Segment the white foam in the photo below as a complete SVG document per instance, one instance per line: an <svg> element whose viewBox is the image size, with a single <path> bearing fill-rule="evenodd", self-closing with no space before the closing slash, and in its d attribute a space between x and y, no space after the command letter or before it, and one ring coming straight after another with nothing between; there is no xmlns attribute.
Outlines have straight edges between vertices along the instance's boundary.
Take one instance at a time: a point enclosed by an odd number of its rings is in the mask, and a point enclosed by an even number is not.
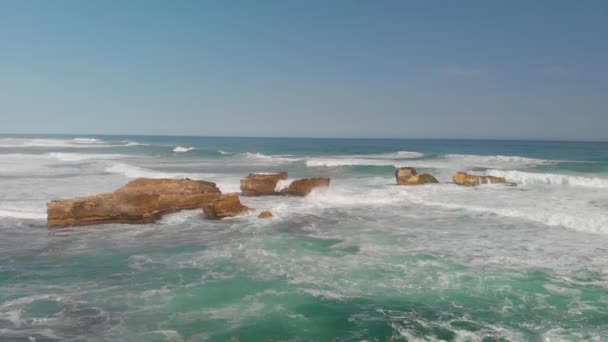
<svg viewBox="0 0 608 342"><path fill-rule="evenodd" d="M278 181L275 187L275 192L279 192L289 187L293 181L294 180L282 180L282 179Z"/></svg>
<svg viewBox="0 0 608 342"><path fill-rule="evenodd" d="M90 138L75 138L72 140L74 143L81 144L96 144L103 143L100 139Z"/></svg>
<svg viewBox="0 0 608 342"><path fill-rule="evenodd" d="M38 212L18 211L6 210L0 209L0 217L6 217L22 219L46 219L46 215L47 214Z"/></svg>
<svg viewBox="0 0 608 342"><path fill-rule="evenodd" d="M251 160L255 160L267 162L281 163L297 161L301 159L297 158L293 158L289 156L283 155L267 155L260 153L254 153L246 152L239 155L242 156L246 158Z"/></svg>
<svg viewBox="0 0 608 342"><path fill-rule="evenodd" d="M45 154L45 155L60 161L65 161L69 162L96 159L102 160L126 158L130 156L119 154L89 154L75 153L55 152L51 152Z"/></svg>
<svg viewBox="0 0 608 342"><path fill-rule="evenodd" d="M531 191L523 192L516 189L505 187L487 187L476 189L465 188L454 185L444 184L440 186L411 189L400 188L402 192L412 203L438 207L450 210L461 210L484 214L491 214L504 217L521 219L540 223L549 226L559 226L584 232L608 234L608 217L601 209L589 207L586 200L578 200L576 194L561 194L557 193L549 197L543 192L535 192Z"/></svg>
<svg viewBox="0 0 608 342"><path fill-rule="evenodd" d="M197 149L194 147L189 147L185 148L185 147L178 146L173 149L173 152L180 153L192 151Z"/></svg>
<svg viewBox="0 0 608 342"><path fill-rule="evenodd" d="M229 155L233 154L233 153L225 151L220 149L221 150L217 150L217 152L223 155Z"/></svg>
<svg viewBox="0 0 608 342"><path fill-rule="evenodd" d="M27 148L31 147L50 148L54 147L65 148L98 148L119 147L143 145L139 143L130 141L124 141L119 143L92 138L75 138L71 139L49 138L0 138L0 148Z"/></svg>
<svg viewBox="0 0 608 342"><path fill-rule="evenodd" d="M124 163L113 163L105 169L105 172L116 174L121 174L129 178L150 178L159 179L163 178L174 179L188 178L193 179L203 179L214 176L213 174L191 173L177 173L165 172L153 170L131 165Z"/></svg>
<svg viewBox="0 0 608 342"><path fill-rule="evenodd" d="M414 159L424 156L415 152L410 152L402 151L395 154L356 156L349 155L308 158L305 164L310 167L326 167L349 166L361 165L382 166L392 166L397 167L408 166L424 168L429 168L444 169L452 171L479 167L484 168L511 169L553 163L556 161L529 158L516 156L509 156L495 155L491 156L473 155L463 155L451 154L429 159ZM402 153L412 159L406 159L402 157Z"/></svg>
<svg viewBox="0 0 608 342"><path fill-rule="evenodd" d="M551 185L596 188L608 188L608 178L590 177L556 174L515 171L487 170L485 174L494 176L503 177L510 181L516 182L525 185L546 184Z"/></svg>

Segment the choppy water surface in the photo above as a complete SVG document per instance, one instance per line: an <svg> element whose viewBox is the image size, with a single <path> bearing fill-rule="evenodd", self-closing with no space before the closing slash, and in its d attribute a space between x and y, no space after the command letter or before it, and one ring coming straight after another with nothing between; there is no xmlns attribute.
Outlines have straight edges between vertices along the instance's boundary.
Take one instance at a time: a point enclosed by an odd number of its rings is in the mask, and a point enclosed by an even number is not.
<svg viewBox="0 0 608 342"><path fill-rule="evenodd" d="M0 141L0 335L2 341L348 341L608 341L608 143L411 140L270 139L112 136L1 136ZM272 210L274 218L260 221L255 215L217 221L206 221L198 210L167 215L159 223L143 225L108 225L48 230L44 221L47 200L110 192L136 177L205 179L216 182L223 191L238 191L239 179L250 172L290 171L290 177L331 176L331 189L300 198L267 197L242 199L244 203L260 210ZM508 177L516 186L493 185L470 189L450 184L451 175L458 170ZM396 187L393 174L395 166L411 166L434 175L443 183L418 187Z"/></svg>

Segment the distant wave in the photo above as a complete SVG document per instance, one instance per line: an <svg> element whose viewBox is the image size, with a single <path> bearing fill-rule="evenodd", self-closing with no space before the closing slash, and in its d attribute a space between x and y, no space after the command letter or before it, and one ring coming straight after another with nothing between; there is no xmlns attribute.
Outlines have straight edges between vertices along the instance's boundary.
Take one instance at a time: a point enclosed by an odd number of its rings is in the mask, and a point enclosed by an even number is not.
<svg viewBox="0 0 608 342"><path fill-rule="evenodd" d="M78 144L96 144L103 143L100 139L90 138L76 138L72 139L72 141Z"/></svg>
<svg viewBox="0 0 608 342"><path fill-rule="evenodd" d="M213 174L191 173L181 173L165 172L154 170L144 168L123 163L114 163L105 169L105 172L110 173L117 174L121 174L129 178L153 178L157 179L164 178L175 179L180 178L203 179L207 179L214 176Z"/></svg>
<svg viewBox="0 0 608 342"><path fill-rule="evenodd" d="M138 146L143 144L131 141L114 142L93 138L76 138L70 139L48 138L0 138L0 147L9 148L30 147L53 148L51 147L70 148L98 148L119 147Z"/></svg>
<svg viewBox="0 0 608 342"><path fill-rule="evenodd" d="M514 171L488 170L485 174L494 176L503 177L510 181L512 181L526 185L533 184L543 184L580 187L599 188L608 188L608 178L587 177L579 176L555 174Z"/></svg>
<svg viewBox="0 0 608 342"><path fill-rule="evenodd" d="M297 161L301 159L297 158L294 158L290 156L282 155L267 155L260 153L254 153L246 152L239 155L242 156L248 159L255 160L265 161L270 162L276 162L280 163Z"/></svg>
<svg viewBox="0 0 608 342"><path fill-rule="evenodd" d="M88 154L78 153L56 152L51 152L44 155L61 161L71 162L74 161L90 160L101 159L113 159L128 158L129 156L121 154L93 154L95 153Z"/></svg>
<svg viewBox="0 0 608 342"><path fill-rule="evenodd" d="M225 151L224 151L220 149L221 150L217 150L217 152L223 155L229 155L233 154L233 153Z"/></svg>
<svg viewBox="0 0 608 342"><path fill-rule="evenodd" d="M197 149L194 147L187 147L187 148L180 146L178 146L173 149L173 152L180 153L181 153L192 151Z"/></svg>
<svg viewBox="0 0 608 342"><path fill-rule="evenodd" d="M348 155L338 156L316 157L307 158L306 165L310 167L326 167L349 166L361 165L378 166L392 166L396 167L407 166L425 168L434 168L454 170L461 170L478 167L483 168L511 169L516 168L555 163L555 161L529 158L516 156L508 156L496 155L492 156L474 155L463 155L451 154L425 159L416 159L425 156L417 152L409 152L404 151L391 154L369 155Z"/></svg>

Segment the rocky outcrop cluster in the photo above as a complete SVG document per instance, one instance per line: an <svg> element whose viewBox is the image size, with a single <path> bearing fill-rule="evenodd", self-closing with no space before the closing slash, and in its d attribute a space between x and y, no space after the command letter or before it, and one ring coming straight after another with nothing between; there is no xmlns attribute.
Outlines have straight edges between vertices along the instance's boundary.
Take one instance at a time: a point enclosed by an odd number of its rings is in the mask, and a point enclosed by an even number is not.
<svg viewBox="0 0 608 342"><path fill-rule="evenodd" d="M475 186L485 184L506 183L507 181L504 177L487 176L483 176L471 175L467 173L463 172L458 172L453 176L453 180L456 184L464 186Z"/></svg>
<svg viewBox="0 0 608 342"><path fill-rule="evenodd" d="M418 174L415 168L411 167L403 167L398 169L397 169L395 174L397 183L399 185L420 185L430 183L438 183L437 179L433 176L427 173L422 174Z"/></svg>
<svg viewBox="0 0 608 342"><path fill-rule="evenodd" d="M147 223L156 221L165 214L187 209L202 209L206 218L215 220L247 214L256 210L241 203L238 193L222 194L215 183L200 180L182 179L154 179L140 178L131 182L111 193L66 200L53 200L47 204L47 221L49 227L61 227L113 223ZM315 189L330 187L330 178L311 178L289 181L287 172L265 174L253 173L240 180L242 195L247 196L281 195L286 196L306 196ZM439 182L430 174L419 174L413 167L402 167L395 171L397 185L420 185ZM453 177L454 184L465 186L475 186L484 184L507 183L506 179L501 177L473 175L458 171ZM258 216L265 219L273 216L269 211L264 211Z"/></svg>
<svg viewBox="0 0 608 342"><path fill-rule="evenodd" d="M54 200L47 203L47 223L49 227L62 227L117 223L128 223L133 224L154 222L166 214L188 209L202 209L206 218L215 220L247 214L256 210L240 203L239 193L222 194L215 183L200 180L182 179L154 179L140 178L131 182L111 193L65 200ZM316 188L329 186L329 178L302 179L291 182L287 181L287 171L274 174L251 174L241 180L241 188L244 196L280 195L297 196L305 196ZM262 212L261 218L272 217L271 212Z"/></svg>
<svg viewBox="0 0 608 342"><path fill-rule="evenodd" d="M240 180L242 194L245 196L282 195L291 196L306 196L317 188L329 187L330 182L330 178L314 178L289 181L287 172L281 172L270 174L259 174L253 173Z"/></svg>

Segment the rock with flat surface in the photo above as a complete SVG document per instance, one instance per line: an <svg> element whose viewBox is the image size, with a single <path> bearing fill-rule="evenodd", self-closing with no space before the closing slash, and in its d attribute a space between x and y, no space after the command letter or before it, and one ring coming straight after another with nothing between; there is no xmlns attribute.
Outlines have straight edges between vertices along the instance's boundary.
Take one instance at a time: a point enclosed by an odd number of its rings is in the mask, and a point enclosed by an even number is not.
<svg viewBox="0 0 608 342"><path fill-rule="evenodd" d="M312 178L308 179L304 179L296 180L292 182L287 186L279 191L280 195L295 196L305 196L317 188L325 188L329 187L330 182L330 178Z"/></svg>
<svg viewBox="0 0 608 342"><path fill-rule="evenodd" d="M280 173L262 174L251 173L240 181L240 186L243 196L249 196L276 195L276 188L279 181L288 179L288 172L278 172Z"/></svg>
<svg viewBox="0 0 608 342"><path fill-rule="evenodd" d="M415 168L409 167L402 167L397 170L395 174L396 176L396 180L398 185L420 185L430 183L438 183L437 179L433 176L427 173L423 174L418 174Z"/></svg>
<svg viewBox="0 0 608 342"><path fill-rule="evenodd" d="M458 172L453 176L453 180L456 184L464 186L475 186L484 184L507 183L506 179L502 177L488 176L483 176L471 175L464 172Z"/></svg>
<svg viewBox="0 0 608 342"><path fill-rule="evenodd" d="M126 185L112 193L66 200L55 200L47 203L47 222L49 227L56 227L77 226L112 223L146 223L155 221L165 214L187 209L196 209L220 197L221 193L216 184L211 182L187 179L176 180L170 179L153 179L141 178L130 182Z"/></svg>
<svg viewBox="0 0 608 342"><path fill-rule="evenodd" d="M228 217L233 217L246 214L255 210L240 203L240 199L238 193L231 193L222 195L217 199L203 205L202 209L207 219L215 219L213 220L222 219Z"/></svg>

